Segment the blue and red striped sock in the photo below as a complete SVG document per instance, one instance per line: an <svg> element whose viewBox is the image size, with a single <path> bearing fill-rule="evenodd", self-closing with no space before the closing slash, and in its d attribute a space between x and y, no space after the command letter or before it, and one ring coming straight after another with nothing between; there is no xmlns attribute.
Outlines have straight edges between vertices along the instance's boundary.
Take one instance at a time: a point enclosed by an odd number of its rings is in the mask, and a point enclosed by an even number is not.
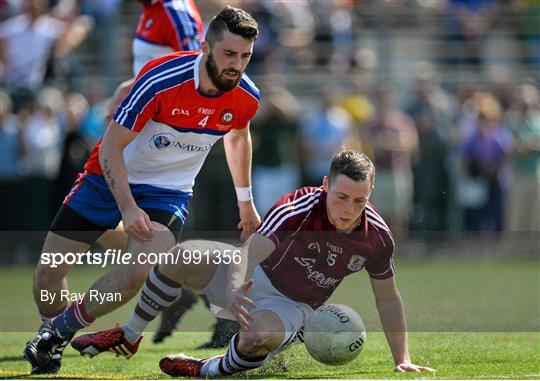
<svg viewBox="0 0 540 381"><path fill-rule="evenodd" d="M60 315L53 320L53 327L64 337L73 335L79 330L92 324L95 320L86 311L84 304L84 299L79 302L74 302Z"/></svg>

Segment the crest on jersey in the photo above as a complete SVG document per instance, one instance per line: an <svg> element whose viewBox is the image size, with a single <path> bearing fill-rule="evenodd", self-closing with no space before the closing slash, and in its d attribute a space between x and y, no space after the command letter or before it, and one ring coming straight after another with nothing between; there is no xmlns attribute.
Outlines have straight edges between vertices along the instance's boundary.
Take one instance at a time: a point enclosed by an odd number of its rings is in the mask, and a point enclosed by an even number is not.
<svg viewBox="0 0 540 381"><path fill-rule="evenodd" d="M154 21L152 18L151 18L147 20L144 26L145 29L149 29L152 25Z"/></svg>
<svg viewBox="0 0 540 381"><path fill-rule="evenodd" d="M228 125L232 124L232 123L234 119L234 115L232 111L233 110L227 109L223 111L220 116L220 120L222 124Z"/></svg>
<svg viewBox="0 0 540 381"><path fill-rule="evenodd" d="M349 270L353 271L357 271L361 269L363 266L366 259L366 258L363 257L359 255L353 255L350 259L348 266L347 266Z"/></svg>
<svg viewBox="0 0 540 381"><path fill-rule="evenodd" d="M165 148L170 147L174 140L174 135L166 133L152 135L150 143L151 148L157 149L160 150L167 149Z"/></svg>

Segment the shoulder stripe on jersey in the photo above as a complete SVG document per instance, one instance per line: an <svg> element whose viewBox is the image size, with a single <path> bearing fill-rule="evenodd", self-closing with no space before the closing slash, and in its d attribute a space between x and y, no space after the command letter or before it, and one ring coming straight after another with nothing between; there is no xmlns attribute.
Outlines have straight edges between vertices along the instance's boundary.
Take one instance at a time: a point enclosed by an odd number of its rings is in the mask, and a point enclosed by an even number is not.
<svg viewBox="0 0 540 381"><path fill-rule="evenodd" d="M296 210L293 208L290 208L294 210L295 211L284 215L272 228L260 233L268 237L276 231L281 225L284 221L296 215L303 213L312 209L315 205L319 203L320 200L318 198L316 199L312 199L310 204L301 209Z"/></svg>
<svg viewBox="0 0 540 381"><path fill-rule="evenodd" d="M155 71L159 66L142 76L138 82L143 82L133 87L131 95L122 102L121 110L115 120L121 124L123 124L129 113L136 104L140 102L142 97L151 99L154 95L152 91L149 91L153 85L166 80L183 74L193 69L193 62L191 59L190 62L164 70L162 69ZM153 75L146 77L146 75L152 73ZM171 83L173 86L175 82Z"/></svg>
<svg viewBox="0 0 540 381"><path fill-rule="evenodd" d="M181 70L192 65L193 65L193 58L186 62L181 63L185 57L182 56L163 63L150 70L139 78L130 92L131 97L125 99L122 103L122 106L127 101L129 102L122 108L122 112L118 115L120 118L127 108L131 108L133 102L140 94L148 89L149 85L151 86L153 80L160 78L162 76Z"/></svg>
<svg viewBox="0 0 540 381"><path fill-rule="evenodd" d="M302 197L308 196L310 197L301 201L301 198L290 203L285 205L286 207L281 210L273 215L269 216L266 222L262 225L258 231L265 235L269 232L274 231L288 218L293 216L299 213L299 208L302 208L308 204L307 208L302 209L302 211L308 210L312 207L319 202L318 197L322 191L322 189L318 189L318 190L314 192ZM278 223L275 222L280 219Z"/></svg>
<svg viewBox="0 0 540 381"><path fill-rule="evenodd" d="M192 76L188 75L181 75L192 70L192 66L180 72L174 73L161 77L148 85L146 89L145 93L141 93L132 107L139 106L140 113L130 113L131 110L127 110L125 115L120 124L132 128L136 123L141 113L152 99L158 94L162 92L181 85L187 81L192 80Z"/></svg>
<svg viewBox="0 0 540 381"><path fill-rule="evenodd" d="M366 204L366 208L369 212L370 211L374 218L376 218L380 220L380 222L386 224L384 220L380 214L372 207L368 204L367 206Z"/></svg>
<svg viewBox="0 0 540 381"><path fill-rule="evenodd" d="M369 216L369 214L367 214L367 220L374 225L386 231L389 231L389 229L386 225L382 225L381 223L374 219Z"/></svg>
<svg viewBox="0 0 540 381"><path fill-rule="evenodd" d="M381 225L387 230L390 230L384 220L371 212L371 211L366 209L366 215L369 219L377 222Z"/></svg>
<svg viewBox="0 0 540 381"><path fill-rule="evenodd" d="M275 218L276 214L282 213L281 212L281 210L295 203L299 203L308 198L318 191L321 191L321 188L318 189L312 192L306 194L292 201L283 204L278 206L273 210L270 213L264 220L258 231L262 231L262 229L266 229L266 228L270 222L270 220Z"/></svg>
<svg viewBox="0 0 540 381"><path fill-rule="evenodd" d="M193 64L194 59L191 59L186 62L181 61L185 61L186 55L182 56L163 63L150 70L139 78L139 79L134 85L130 93L131 97L126 105L124 105L128 99L123 100L122 105L121 104L122 110L117 117L121 117L127 108L131 108L133 100L143 91L145 91L149 82L161 76L184 68ZM187 56L190 58L196 58L196 56Z"/></svg>
<svg viewBox="0 0 540 381"><path fill-rule="evenodd" d="M164 3L164 7L171 22L176 32L176 36L179 48L184 49L183 41L185 37L191 35L189 30L190 28L190 23L185 21L185 11L181 10L186 7L182 0L177 1L169 1Z"/></svg>
<svg viewBox="0 0 540 381"><path fill-rule="evenodd" d="M260 92L256 85L251 81L247 75L243 74L240 81L239 87L245 91L253 97L259 102L260 100Z"/></svg>
<svg viewBox="0 0 540 381"><path fill-rule="evenodd" d="M228 131L221 131L209 129L207 128L205 129L187 128L168 125L170 127L180 132L191 132L199 134L206 134L218 136L222 136L228 133L226 132Z"/></svg>
<svg viewBox="0 0 540 381"><path fill-rule="evenodd" d="M201 48L200 41L190 37L198 37L198 26L196 21L190 11L190 7L186 0L175 0L171 1L165 1L164 5L170 19L177 33L177 36L179 47L184 50L200 50ZM187 37L188 45L183 45Z"/></svg>

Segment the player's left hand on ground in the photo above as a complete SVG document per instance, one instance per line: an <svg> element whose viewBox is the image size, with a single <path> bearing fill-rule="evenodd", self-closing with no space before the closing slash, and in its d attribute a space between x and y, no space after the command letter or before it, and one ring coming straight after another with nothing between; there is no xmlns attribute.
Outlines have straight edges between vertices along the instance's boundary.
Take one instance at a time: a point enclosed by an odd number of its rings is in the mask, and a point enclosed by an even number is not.
<svg viewBox="0 0 540 381"><path fill-rule="evenodd" d="M413 364L409 362L405 362L400 364L399 364L395 367L394 371L397 372L435 372L436 370L431 368L417 365Z"/></svg>
<svg viewBox="0 0 540 381"><path fill-rule="evenodd" d="M248 330L251 321L253 320L253 315L248 311L247 306L251 307L255 307L255 303L251 299L247 297L249 289L253 286L254 282L251 278L250 280L241 285L239 288L234 289L228 293L227 298L227 306L229 310L233 313L237 321L244 330Z"/></svg>
<svg viewBox="0 0 540 381"><path fill-rule="evenodd" d="M261 219L256 209L252 200L248 201L238 201L239 212L240 216L240 221L237 227L242 230L241 236L241 240L244 241L248 239L250 235L254 232L260 223Z"/></svg>

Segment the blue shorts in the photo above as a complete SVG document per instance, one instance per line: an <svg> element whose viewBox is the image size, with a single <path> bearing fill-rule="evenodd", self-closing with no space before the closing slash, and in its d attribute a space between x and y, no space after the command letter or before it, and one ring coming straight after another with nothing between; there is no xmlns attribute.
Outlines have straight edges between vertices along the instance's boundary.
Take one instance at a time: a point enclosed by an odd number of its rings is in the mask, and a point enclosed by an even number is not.
<svg viewBox="0 0 540 381"><path fill-rule="evenodd" d="M111 192L103 176L99 174L80 174L65 200L53 223L51 230L68 238L86 242L90 239L79 239L71 234L62 234L59 232L68 231L94 230L103 231L115 228L121 220L121 213ZM174 223L176 227L173 233L177 237L188 216L187 201L192 197L190 193L166 189L144 184L129 184L132 194L138 206L149 214L151 220L161 223L169 227ZM85 221L73 221L76 215L82 216ZM70 209L66 213L66 206ZM91 235L93 239L98 238Z"/></svg>

